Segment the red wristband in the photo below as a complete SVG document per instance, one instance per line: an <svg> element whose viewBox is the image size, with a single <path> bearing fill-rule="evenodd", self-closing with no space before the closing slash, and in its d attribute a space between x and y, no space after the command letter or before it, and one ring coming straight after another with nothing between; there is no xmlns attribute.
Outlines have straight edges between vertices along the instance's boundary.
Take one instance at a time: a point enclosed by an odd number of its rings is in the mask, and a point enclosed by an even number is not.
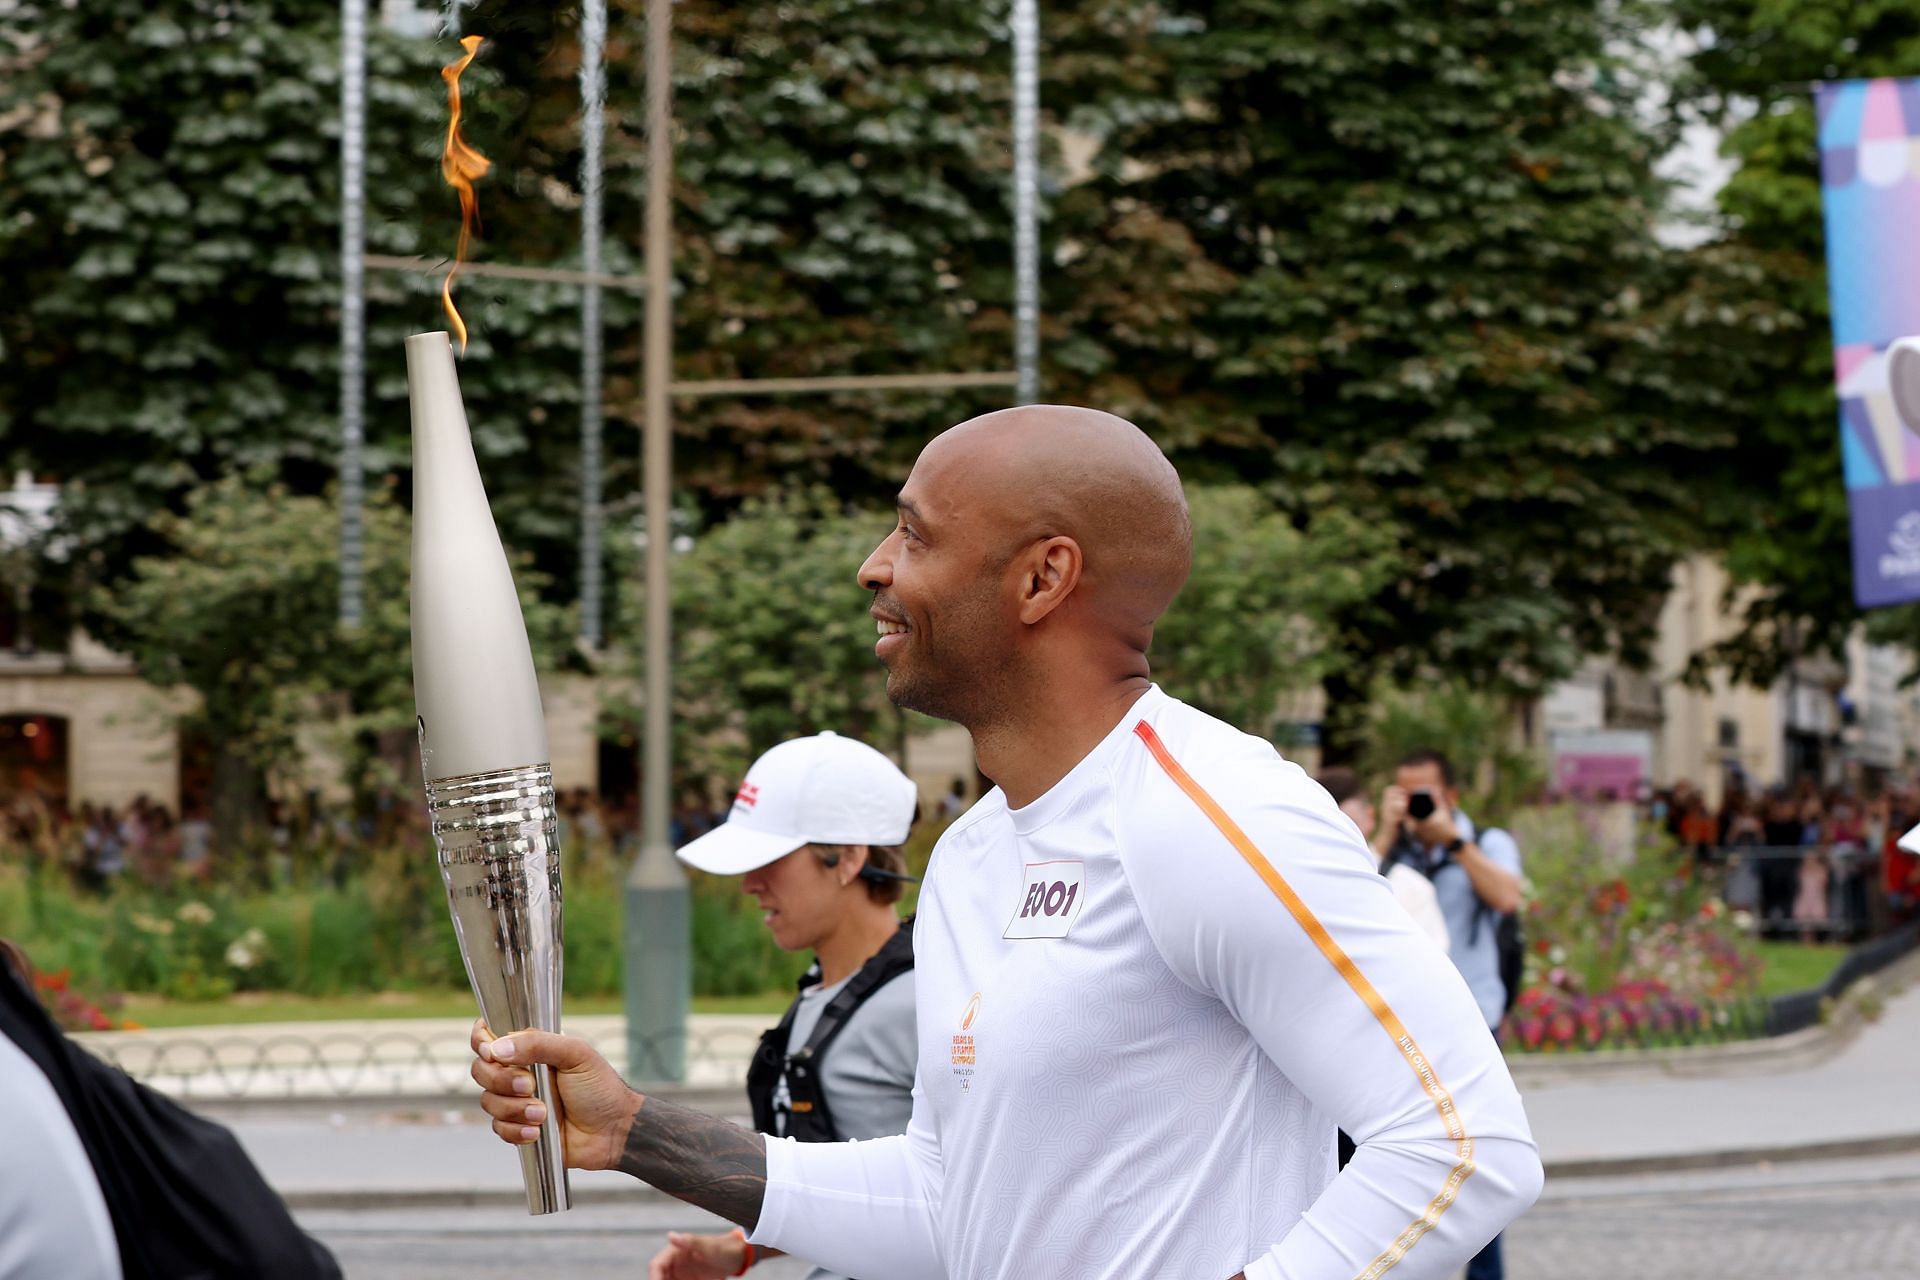
<svg viewBox="0 0 1920 1280"><path fill-rule="evenodd" d="M732 1274L736 1277L744 1276L755 1263L756 1259L756 1252L754 1246L746 1240L746 1233L741 1228L735 1228L733 1234L741 1240L744 1251L744 1258L740 1269Z"/></svg>

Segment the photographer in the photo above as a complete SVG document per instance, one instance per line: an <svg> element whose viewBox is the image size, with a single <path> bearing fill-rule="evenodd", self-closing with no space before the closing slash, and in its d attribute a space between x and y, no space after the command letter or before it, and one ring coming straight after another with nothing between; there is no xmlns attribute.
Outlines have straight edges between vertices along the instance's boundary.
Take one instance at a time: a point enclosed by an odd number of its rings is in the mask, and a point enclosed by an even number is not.
<svg viewBox="0 0 1920 1280"><path fill-rule="evenodd" d="M1478 834L1472 821L1457 808L1458 795L1451 763L1437 750L1423 749L1406 754L1396 768L1394 784L1386 788L1380 806L1380 822L1371 843L1384 871L1408 865L1431 881L1450 937L1450 956L1472 993L1490 1030L1496 1032L1512 995L1503 982L1499 939L1501 918L1519 911L1522 899L1520 849L1506 832L1493 828ZM1467 1280L1500 1280L1504 1273L1497 1235L1468 1265Z"/></svg>

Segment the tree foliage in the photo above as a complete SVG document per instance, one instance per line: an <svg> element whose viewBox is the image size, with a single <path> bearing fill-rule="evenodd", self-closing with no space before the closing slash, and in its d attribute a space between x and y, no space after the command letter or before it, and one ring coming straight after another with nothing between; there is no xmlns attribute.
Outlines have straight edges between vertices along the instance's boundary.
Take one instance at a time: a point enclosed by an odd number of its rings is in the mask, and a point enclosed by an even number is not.
<svg viewBox="0 0 1920 1280"><path fill-rule="evenodd" d="M1262 494L1246 486L1210 486L1188 491L1194 530L1194 571L1172 608L1156 628L1150 653L1155 679L1170 692L1247 731L1264 736L1272 734L1281 696L1310 689L1335 668L1340 652L1333 631L1338 616L1377 590L1392 566L1393 541L1384 531L1338 508L1326 508L1307 530L1299 530Z"/></svg>
<svg viewBox="0 0 1920 1280"><path fill-rule="evenodd" d="M1729 443L1720 426L1691 411L1687 375L1668 343L1682 278L1654 235L1665 194L1652 169L1668 138L1635 113L1644 4L1428 4L1407 0L1196 0L1159 6L1159 21L1132 39L1139 73L1115 94L1089 79L1075 108L1106 125L1095 179L1061 198L1062 249L1072 258L1055 299L1056 359L1080 396L1136 417L1173 444L1190 470L1234 473L1268 487L1299 520L1325 500L1392 532L1400 551L1392 579L1346 612L1340 637L1360 672L1438 669L1516 689L1538 688L1587 650L1639 651L1648 639L1671 561L1695 537L1696 505L1685 473Z"/></svg>
<svg viewBox="0 0 1920 1280"><path fill-rule="evenodd" d="M61 482L63 533L98 582L117 581L135 556L159 551L152 519L216 476L263 467L295 494L318 494L334 479L339 435L339 11L281 0L191 0L158 8L131 0L71 5L24 0L0 13L0 281L12 301L0 321L8 371L0 386L0 455ZM578 512L574 471L578 392L578 289L466 278L458 291L476 337L461 370L481 460L515 459L495 499L509 541L569 570ZM375 22L369 34L367 183L369 252L443 257L452 247L458 214L437 170L446 103L438 70L451 44L393 33ZM436 277L368 271L366 462L374 480L403 471L408 454L402 338L443 324ZM567 199L536 179L528 209L495 221L479 252L517 260L578 224ZM519 105L485 64L469 73L470 134L492 149ZM615 295L610 319L617 324L634 312Z"/></svg>
<svg viewBox="0 0 1920 1280"><path fill-rule="evenodd" d="M1362 763L1368 777L1390 781L1401 760L1417 750L1438 750L1446 755L1469 812L1482 825L1503 824L1535 792L1543 780L1538 755L1514 741L1514 706L1496 694L1458 681L1437 680L1405 687L1379 686L1371 690L1361 737L1364 743Z"/></svg>
<svg viewBox="0 0 1920 1280"><path fill-rule="evenodd" d="M140 674L157 687L192 691L196 704L187 717L215 747L215 821L230 840L256 816L271 776L291 777L301 760L301 729L320 719L362 782L372 765L370 736L412 726L413 696L409 638L410 523L386 487L370 492L365 530L367 609L362 627L346 634L337 629L338 564L332 535L337 513L329 496L297 496L257 474L236 472L191 493L183 515L159 515L151 531L167 550L135 559L126 578L101 595L95 607L113 622ZM524 565L517 575L536 658L548 666L567 633L565 612L539 603Z"/></svg>
<svg viewBox="0 0 1920 1280"><path fill-rule="evenodd" d="M904 723L886 698L884 672L874 656L869 594L855 581L856 570L888 530L888 516L872 511L850 512L823 489L801 489L747 502L735 516L702 533L673 563L676 759L693 779L740 777L755 756L789 737L832 730L899 754ZM623 572L619 661L637 684L644 664L644 614L637 575Z"/></svg>
<svg viewBox="0 0 1920 1280"><path fill-rule="evenodd" d="M827 490L816 488L747 502L736 515L698 536L674 561L676 758L692 779L736 778L759 752L791 737L832 729L899 753L910 724L886 699L884 670L874 655L869 593L856 582L856 570L887 532L888 514L845 507ZM1156 679L1175 694L1254 733L1270 733L1282 695L1311 688L1339 654L1328 638L1337 612L1373 589L1387 564L1388 541L1354 517L1332 510L1306 531L1296 530L1262 495L1243 486L1192 488L1195 535L1194 573L1156 632L1150 656ZM636 686L644 655L635 575L620 575L629 588L622 614L620 664Z"/></svg>
<svg viewBox="0 0 1920 1280"><path fill-rule="evenodd" d="M1717 384L1698 375L1725 313L1712 271L1655 241L1665 193L1652 172L1671 135L1640 111L1651 1L1471 0L1093 0L1047 11L1043 98L1056 132L1047 241L1047 394L1125 412L1156 434L1197 484L1249 484L1278 515L1234 509L1310 572L1269 586L1273 613L1326 609L1324 669L1351 692L1385 673L1441 669L1512 690L1537 688L1586 653L1645 641L1673 558L1701 536L1700 472L1722 465L1731 439ZM68 532L91 574L111 585L165 546L153 521L217 475L262 465L290 495L318 496L332 477L337 386L337 13L284 0L189 0L157 12L132 0L19 0L0 19L0 283L17 302L1 319L0 452L66 483ZM1009 2L793 0L775 7L689 0L676 5L676 373L680 379L1005 368L1011 348ZM789 697L788 726L868 705L858 683L833 695L729 681L748 649L812 661L796 620L826 606L851 564L801 584L809 549L717 523L754 498L753 521L821 544L820 572L847 549L818 529L887 495L929 434L1006 396L990 391L677 400L676 477L705 533L685 570L717 594L681 597L684 654L738 625L696 691L716 721L689 736L743 754ZM468 275L458 295L476 338L461 375L503 533L569 598L576 580L577 289ZM469 136L498 166L482 188L481 261L570 266L579 234L578 39L569 7L482 0L462 20L491 39L468 76ZM439 257L452 242L455 211L437 168L451 40L372 32L369 249ZM609 51L608 269L632 271L645 189L641 0L615 0ZM374 477L405 474L403 333L440 324L433 278L369 273L369 464ZM637 421L637 296L609 290L607 422ZM700 556L754 557L795 602L760 606L790 624L776 632ZM624 524L637 471L631 437L614 431L607 446L612 518ZM1222 625L1191 610L1168 619L1168 674ZM1287 668L1272 662L1229 713L1252 721ZM1228 709L1223 673L1189 657L1184 678ZM1227 580L1197 580L1193 599L1244 610Z"/></svg>

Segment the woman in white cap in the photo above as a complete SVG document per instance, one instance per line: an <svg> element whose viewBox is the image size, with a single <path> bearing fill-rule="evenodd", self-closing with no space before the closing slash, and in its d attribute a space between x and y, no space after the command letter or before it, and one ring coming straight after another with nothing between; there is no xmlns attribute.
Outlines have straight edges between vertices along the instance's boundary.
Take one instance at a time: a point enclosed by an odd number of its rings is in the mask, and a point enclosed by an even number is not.
<svg viewBox="0 0 1920 1280"><path fill-rule="evenodd" d="M682 862L711 874L743 876L742 889L756 898L775 942L786 951L812 950L816 958L781 1023L763 1036L749 1071L748 1090L756 1130L805 1141L863 1139L904 1133L911 1114L916 1046L911 919L901 922L895 910L908 881L902 849L918 809L916 787L884 754L853 739L826 733L777 745L753 763L724 824L677 851ZM756 1262L754 1249L739 1231L724 1235L672 1234L649 1268L649 1280L709 1280L742 1274ZM808 1280L834 1280L832 1273L816 1269Z"/></svg>

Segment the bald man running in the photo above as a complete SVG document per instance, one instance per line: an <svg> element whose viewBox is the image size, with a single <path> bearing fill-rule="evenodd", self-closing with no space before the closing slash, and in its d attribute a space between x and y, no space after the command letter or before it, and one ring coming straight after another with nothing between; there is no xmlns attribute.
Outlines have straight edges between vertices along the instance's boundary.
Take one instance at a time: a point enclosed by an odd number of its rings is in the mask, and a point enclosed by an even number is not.
<svg viewBox="0 0 1920 1280"><path fill-rule="evenodd" d="M908 1133L855 1144L800 1144L763 1137L631 1090L583 1043L535 1031L492 1041L476 1027L474 1074L501 1137L525 1142L539 1114L518 1067L537 1060L559 1067L569 1163L617 1168L743 1225L753 1240L869 1280L1031 1280L1035 1277L1293 1280L1449 1274L1536 1198L1542 1171L1517 1094L1474 1001L1445 956L1399 908L1355 830L1319 787L1270 748L1153 687L1146 656L1154 625L1186 580L1192 540L1179 476L1148 438L1124 420L1091 410L1038 406L985 415L945 432L925 448L898 499L898 525L862 567L893 701L969 728L982 772L999 784L942 836L923 889L916 932L919 1069ZM1351 1163L1335 1173L1335 1129L1359 1144Z"/></svg>

